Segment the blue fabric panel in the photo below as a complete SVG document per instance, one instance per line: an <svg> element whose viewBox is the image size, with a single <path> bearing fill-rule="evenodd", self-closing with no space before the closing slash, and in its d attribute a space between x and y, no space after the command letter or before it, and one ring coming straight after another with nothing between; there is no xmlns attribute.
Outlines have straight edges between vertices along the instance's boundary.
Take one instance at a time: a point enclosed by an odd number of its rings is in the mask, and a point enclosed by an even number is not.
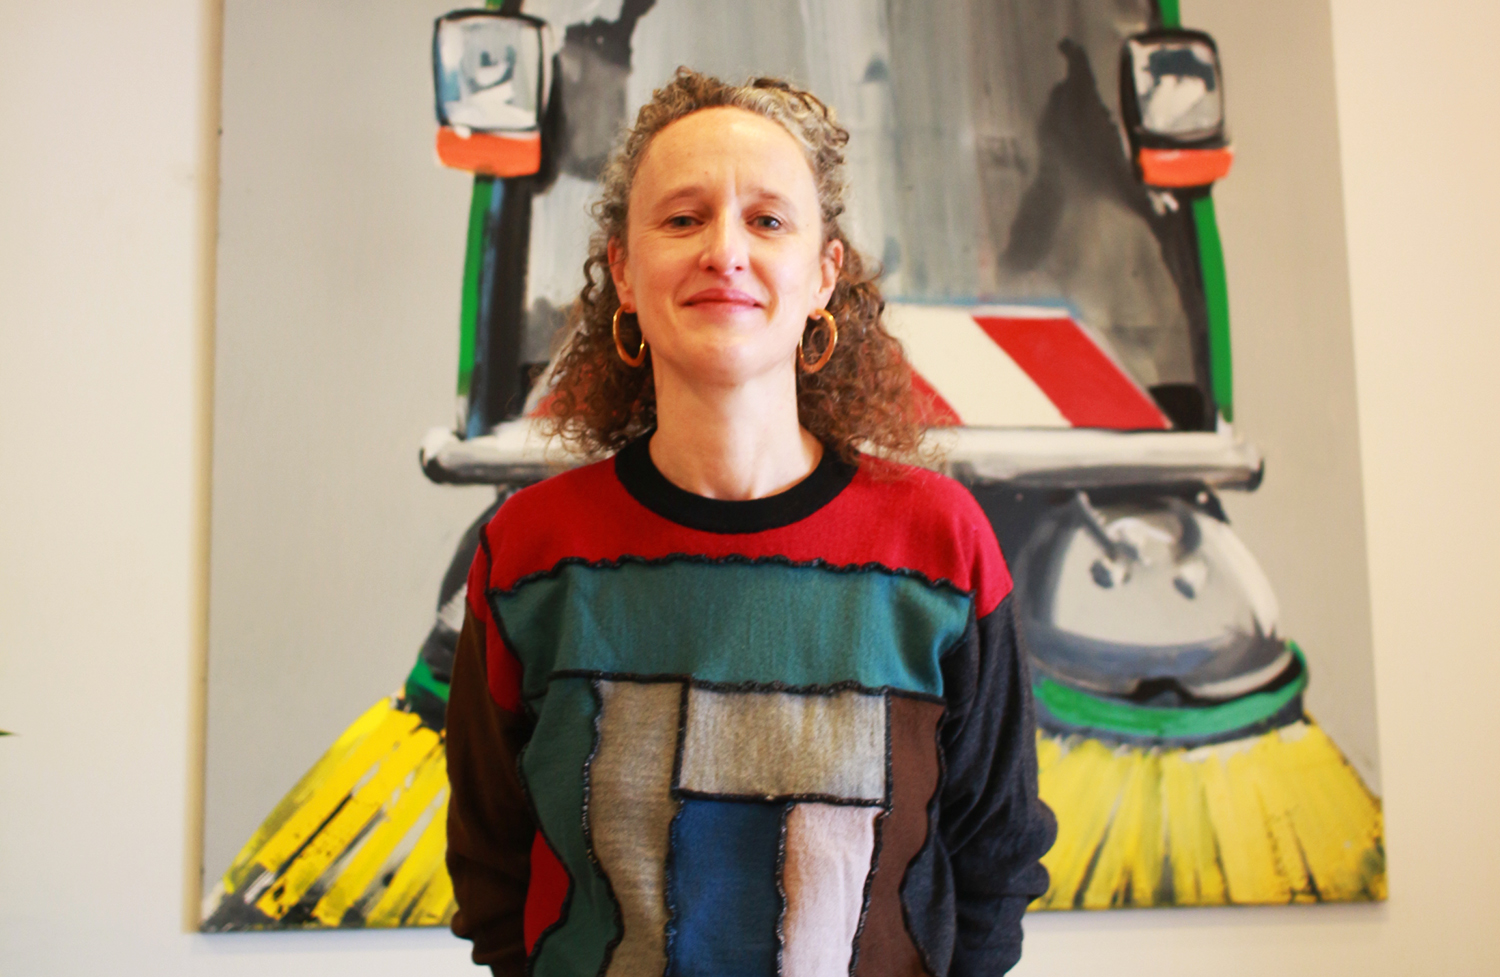
<svg viewBox="0 0 1500 977"><path fill-rule="evenodd" d="M771 562L712 563L687 558L661 563L627 561L617 566L564 565L554 573L530 579L510 592L491 592L491 604L525 670L523 694L532 701L544 694L549 676L559 670L650 675L690 675L704 681L814 686L853 681L868 689L892 688L937 696L943 693L939 659L965 632L972 598L948 587L884 569L836 570Z"/></svg>
<svg viewBox="0 0 1500 977"><path fill-rule="evenodd" d="M776 977L778 948L777 925L782 910L778 884L778 854L784 805L695 799L685 801L674 824L668 867L669 904L675 915L668 929L668 977Z"/></svg>

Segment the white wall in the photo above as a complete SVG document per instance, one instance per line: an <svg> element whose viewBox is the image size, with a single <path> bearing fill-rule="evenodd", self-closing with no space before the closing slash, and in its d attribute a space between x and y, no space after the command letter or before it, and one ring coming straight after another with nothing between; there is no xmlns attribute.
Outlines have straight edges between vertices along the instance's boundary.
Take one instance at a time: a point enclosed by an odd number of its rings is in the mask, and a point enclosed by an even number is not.
<svg viewBox="0 0 1500 977"><path fill-rule="evenodd" d="M203 643L212 207L215 9L197 0L47 5L0 0L0 584L0 726L21 734L0 741L0 974L467 974L461 947L440 932L196 936L184 933L186 888L195 866ZM1489 741L1500 732L1500 664L1488 625L1500 575L1500 540L1491 505L1500 476L1489 419L1500 412L1499 345L1490 284L1500 279L1500 191L1490 170L1500 148L1500 60L1491 55L1500 9L1482 0L1460 0L1432 10L1390 0L1332 0L1336 64L1391 879L1389 904L1269 910L1160 911L1032 918L1025 974L1454 974L1500 973L1500 941L1493 937L1500 849L1488 827L1500 802Z"/></svg>

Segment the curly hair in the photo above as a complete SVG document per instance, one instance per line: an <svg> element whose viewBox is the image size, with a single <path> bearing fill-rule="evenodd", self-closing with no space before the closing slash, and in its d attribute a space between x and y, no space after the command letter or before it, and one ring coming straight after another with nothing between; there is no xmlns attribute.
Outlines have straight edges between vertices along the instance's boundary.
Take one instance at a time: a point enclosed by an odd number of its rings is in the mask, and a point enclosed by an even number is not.
<svg viewBox="0 0 1500 977"><path fill-rule="evenodd" d="M808 92L779 79L755 78L743 85L734 85L681 67L669 83L654 92L602 173L602 196L592 209L597 225L584 266L585 283L570 315L571 334L553 367L553 391L546 409L549 430L585 457L609 454L656 425L656 400L651 368L631 368L618 357L611 324L620 302L608 268L608 241L626 239L629 194L651 140L666 126L699 110L729 106L749 111L781 125L801 147L813 174L820 206L824 242L841 241L845 257L827 308L837 323L838 343L826 366L814 375L798 370L797 393L800 424L850 462L863 446L891 458L916 458L922 437L910 368L897 341L882 324L884 301L876 281L880 273L851 246L841 226L845 188L843 148L849 137L828 106ZM624 339L632 347L639 335Z"/></svg>

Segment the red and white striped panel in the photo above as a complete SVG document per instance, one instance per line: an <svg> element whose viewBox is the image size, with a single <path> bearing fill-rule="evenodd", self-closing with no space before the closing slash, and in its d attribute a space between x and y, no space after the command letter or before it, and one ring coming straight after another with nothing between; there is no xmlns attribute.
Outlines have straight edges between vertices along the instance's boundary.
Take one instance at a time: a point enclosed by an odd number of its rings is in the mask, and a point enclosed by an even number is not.
<svg viewBox="0 0 1500 977"><path fill-rule="evenodd" d="M1166 430L1171 424L1146 392L1093 337L1063 310L1022 306L920 306L893 303L887 307L887 327L902 343L916 374L915 387L925 409L925 424L935 427L956 426L1024 428L1100 428L1122 430Z"/></svg>

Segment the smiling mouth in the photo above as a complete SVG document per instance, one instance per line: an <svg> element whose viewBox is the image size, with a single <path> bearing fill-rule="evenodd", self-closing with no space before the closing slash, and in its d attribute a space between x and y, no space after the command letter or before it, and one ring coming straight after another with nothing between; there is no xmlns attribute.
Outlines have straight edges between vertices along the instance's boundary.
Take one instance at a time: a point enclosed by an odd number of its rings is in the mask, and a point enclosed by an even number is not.
<svg viewBox="0 0 1500 977"><path fill-rule="evenodd" d="M691 307L705 307L721 309L752 309L761 307L762 303L749 294L733 289L712 288L703 290L689 297L684 304Z"/></svg>

